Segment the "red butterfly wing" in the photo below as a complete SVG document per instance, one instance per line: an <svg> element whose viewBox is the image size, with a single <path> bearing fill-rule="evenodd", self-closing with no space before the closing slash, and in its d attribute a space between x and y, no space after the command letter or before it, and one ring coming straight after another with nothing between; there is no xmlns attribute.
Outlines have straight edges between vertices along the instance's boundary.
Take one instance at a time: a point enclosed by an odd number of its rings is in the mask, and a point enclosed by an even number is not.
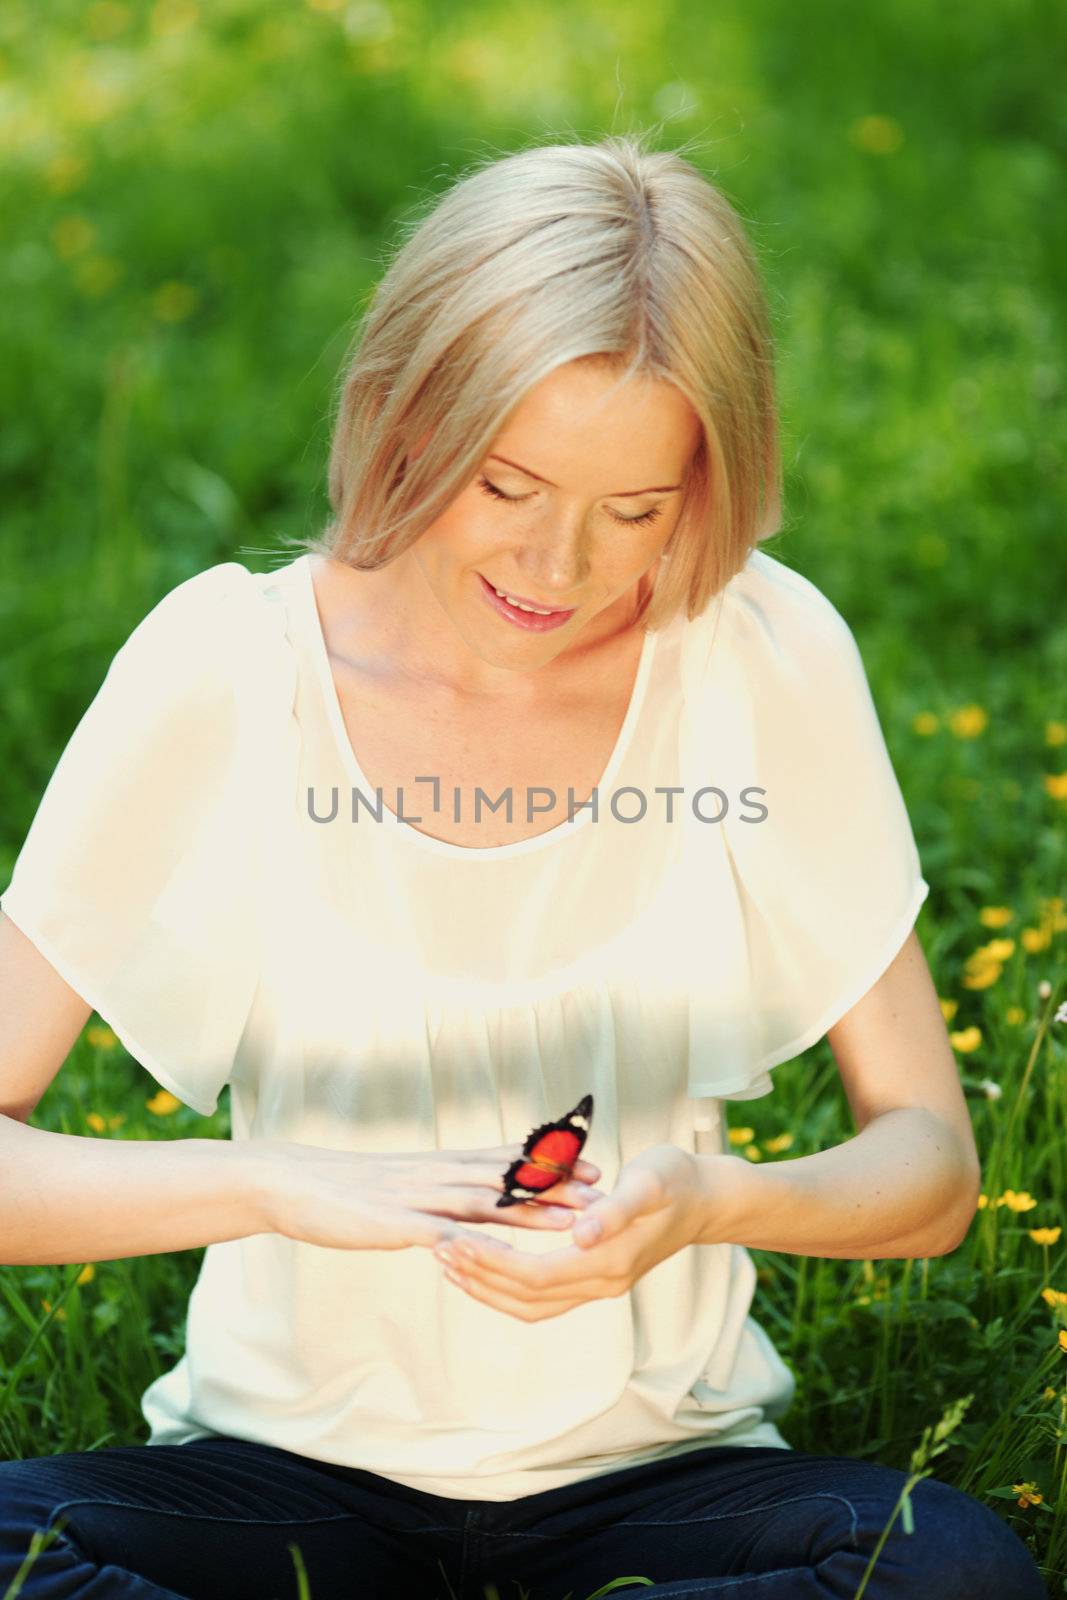
<svg viewBox="0 0 1067 1600"><path fill-rule="evenodd" d="M503 1178L505 1191L495 1204L500 1207L519 1203L569 1178L586 1140L592 1120L593 1097L587 1094L570 1113L557 1121L536 1127L526 1139L522 1155L510 1164Z"/></svg>

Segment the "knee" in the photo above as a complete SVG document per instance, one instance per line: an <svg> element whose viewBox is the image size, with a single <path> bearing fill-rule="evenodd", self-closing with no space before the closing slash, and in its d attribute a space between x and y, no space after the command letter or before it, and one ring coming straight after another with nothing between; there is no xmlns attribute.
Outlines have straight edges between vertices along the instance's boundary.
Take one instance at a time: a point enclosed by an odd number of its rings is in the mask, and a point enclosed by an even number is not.
<svg viewBox="0 0 1067 1600"><path fill-rule="evenodd" d="M976 1498L936 1478L927 1477L911 1489L914 1531L906 1534L900 1514L893 1525L893 1544L887 1542L879 1556L908 1571L915 1595L932 1595L942 1600L1047 1600L1047 1590L1036 1563L1020 1538L995 1511Z"/></svg>

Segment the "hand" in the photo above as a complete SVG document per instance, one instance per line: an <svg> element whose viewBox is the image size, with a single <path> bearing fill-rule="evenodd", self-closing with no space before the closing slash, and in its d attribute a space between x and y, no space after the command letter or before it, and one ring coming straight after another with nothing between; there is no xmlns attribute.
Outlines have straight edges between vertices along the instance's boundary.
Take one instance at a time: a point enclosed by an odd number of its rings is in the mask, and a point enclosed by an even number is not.
<svg viewBox="0 0 1067 1600"><path fill-rule="evenodd" d="M592 1299L620 1296L657 1263L696 1240L704 1224L707 1201L695 1157L671 1144L658 1144L643 1152L621 1168L615 1190L592 1201L574 1227L575 1246L535 1255L484 1235L435 1247L436 1257L455 1266L447 1275L474 1298L529 1323L560 1315ZM591 1223L599 1223L599 1236L585 1241Z"/></svg>
<svg viewBox="0 0 1067 1600"><path fill-rule="evenodd" d="M522 1142L473 1150L451 1150L379 1155L312 1146L291 1141L267 1139L247 1146L256 1159L256 1187L264 1229L298 1240L334 1248L399 1249L414 1245L429 1247L444 1239L479 1239L485 1236L457 1228L440 1219L557 1230L570 1227L575 1215L603 1193L591 1185L602 1175L595 1165L579 1159L570 1180L553 1185L537 1199L497 1210L496 1199L504 1192L503 1175L509 1163L522 1153Z"/></svg>

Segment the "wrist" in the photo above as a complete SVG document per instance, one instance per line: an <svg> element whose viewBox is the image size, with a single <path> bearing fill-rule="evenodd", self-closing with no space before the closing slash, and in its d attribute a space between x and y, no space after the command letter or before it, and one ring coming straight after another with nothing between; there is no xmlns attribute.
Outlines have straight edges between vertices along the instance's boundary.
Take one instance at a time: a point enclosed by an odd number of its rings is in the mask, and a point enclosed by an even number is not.
<svg viewBox="0 0 1067 1600"><path fill-rule="evenodd" d="M745 1243L746 1221L757 1209L757 1188L760 1178L759 1170L745 1157L727 1151L693 1155L697 1176L697 1217L695 1243Z"/></svg>
<svg viewBox="0 0 1067 1600"><path fill-rule="evenodd" d="M284 1233L283 1218L289 1163L286 1153L287 1141L269 1138L244 1141L232 1148L240 1152L244 1190L249 1209L250 1233Z"/></svg>

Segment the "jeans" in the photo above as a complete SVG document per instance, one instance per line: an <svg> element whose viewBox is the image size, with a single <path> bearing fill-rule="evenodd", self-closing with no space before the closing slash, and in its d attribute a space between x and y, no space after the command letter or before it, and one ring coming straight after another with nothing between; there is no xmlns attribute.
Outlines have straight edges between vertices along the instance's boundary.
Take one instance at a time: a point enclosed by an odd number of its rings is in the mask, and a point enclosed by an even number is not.
<svg viewBox="0 0 1067 1600"><path fill-rule="evenodd" d="M34 1530L66 1522L24 1576L21 1600L298 1600L301 1591L289 1545L299 1546L312 1600L412 1596L414 1600L485 1600L485 1584L495 1583L501 1599L582 1600L615 1578L630 1577L614 1594L656 1597L728 1596L741 1600L852 1600L907 1474L864 1460L768 1447L713 1445L503 1502L451 1499L416 1490L364 1470L332 1465L264 1444L217 1436L177 1445L115 1447L0 1463L0 1600L26 1557ZM930 1476L911 1489L914 1531L908 1534L898 1513L863 1592L865 1600L1048 1600L1040 1572L1020 1538L994 1510L968 1494Z"/></svg>

